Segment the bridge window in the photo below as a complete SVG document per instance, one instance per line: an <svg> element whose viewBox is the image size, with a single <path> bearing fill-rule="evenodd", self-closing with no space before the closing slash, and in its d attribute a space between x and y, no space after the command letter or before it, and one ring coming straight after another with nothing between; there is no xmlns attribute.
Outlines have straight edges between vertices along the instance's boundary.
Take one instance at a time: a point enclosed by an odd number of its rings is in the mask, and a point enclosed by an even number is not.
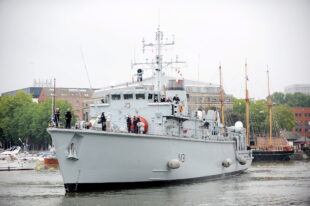
<svg viewBox="0 0 310 206"><path fill-rule="evenodd" d="M148 99L151 100L153 99L153 94L148 94Z"/></svg>
<svg viewBox="0 0 310 206"><path fill-rule="evenodd" d="M154 102L158 102L159 98L158 100L158 94L154 94Z"/></svg>
<svg viewBox="0 0 310 206"><path fill-rule="evenodd" d="M120 100L121 98L120 94L112 94L112 100Z"/></svg>
<svg viewBox="0 0 310 206"><path fill-rule="evenodd" d="M124 94L124 99L133 99L133 94Z"/></svg>
<svg viewBox="0 0 310 206"><path fill-rule="evenodd" d="M136 98L137 100L141 99L145 99L145 94L136 94Z"/></svg>

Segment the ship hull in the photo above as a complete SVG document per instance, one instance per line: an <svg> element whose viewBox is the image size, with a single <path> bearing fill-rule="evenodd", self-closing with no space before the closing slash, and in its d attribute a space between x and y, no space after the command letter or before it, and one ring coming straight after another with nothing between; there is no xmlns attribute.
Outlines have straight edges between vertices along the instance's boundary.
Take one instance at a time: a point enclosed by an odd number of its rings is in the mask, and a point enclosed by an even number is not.
<svg viewBox="0 0 310 206"><path fill-rule="evenodd" d="M256 150L258 151L253 150L252 152L253 156L254 157L253 162L272 161L288 161L292 158L289 157L294 154L294 151L274 151Z"/></svg>
<svg viewBox="0 0 310 206"><path fill-rule="evenodd" d="M211 180L227 178L231 176L233 176L241 174L246 171L246 169L238 171L229 173L228 173L203 177L187 179L176 180L158 181L137 182L111 183L78 183L64 184L65 190L68 192L80 192L99 191L103 191L118 190L123 189L142 188L161 187L173 185L177 185L194 183L206 181Z"/></svg>
<svg viewBox="0 0 310 206"><path fill-rule="evenodd" d="M53 128L48 130L52 137L64 183L67 192L71 192L114 189L121 188L144 187L184 182L189 182L203 179L224 177L228 175L239 173L245 170L251 165L252 159L250 151L236 151L234 141L220 141L148 135L143 135L120 133L114 133L86 130L69 130ZM168 162L177 159L180 163L180 167L175 169L168 167ZM230 166L226 167L222 165L223 161L228 159L232 160ZM241 157L247 161L242 164L237 160ZM70 148L74 147L74 154L70 153Z"/></svg>

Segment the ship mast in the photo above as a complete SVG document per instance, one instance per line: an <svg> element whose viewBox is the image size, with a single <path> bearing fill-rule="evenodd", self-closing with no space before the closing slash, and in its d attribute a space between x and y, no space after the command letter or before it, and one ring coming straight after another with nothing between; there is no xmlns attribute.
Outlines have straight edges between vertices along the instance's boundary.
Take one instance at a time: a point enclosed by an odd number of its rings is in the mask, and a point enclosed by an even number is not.
<svg viewBox="0 0 310 206"><path fill-rule="evenodd" d="M220 82L220 95L221 111L221 123L223 126L223 127L225 126L224 111L224 96L223 92L222 79L222 72L221 65L219 65Z"/></svg>
<svg viewBox="0 0 310 206"><path fill-rule="evenodd" d="M146 44L144 40L142 41L143 43L143 50L144 52L144 48L150 46L150 47L155 46L157 47L156 61L155 76L155 84L154 91L159 93L162 89L162 79L163 71L162 73L163 65L163 57L161 53L161 51L163 46L174 45L174 40L171 42L163 43L163 32L161 31L159 25L156 34L156 43L150 43Z"/></svg>
<svg viewBox="0 0 310 206"><path fill-rule="evenodd" d="M150 66L155 65L155 78L154 91L159 94L161 94L160 93L162 89L163 69L168 66L174 64L182 64L186 63L183 61L179 61L177 57L175 61L163 61L162 49L166 46L170 46L174 45L174 39L170 42L163 42L163 33L160 29L160 26L158 26L156 34L156 42L154 43L145 43L145 42L144 38L142 41L143 45L143 51L144 53L146 47L156 47L157 52L155 56L155 62L151 62L137 63L136 62L131 64L132 69L136 66Z"/></svg>
<svg viewBox="0 0 310 206"><path fill-rule="evenodd" d="M247 66L247 62L245 62L245 90L246 88L245 95L245 99L246 105L245 103L246 108L244 109L246 109L245 118L246 134L246 142L248 146L250 145L250 141L249 134L250 130L249 129L249 100L248 85L247 86L248 81Z"/></svg>
<svg viewBox="0 0 310 206"><path fill-rule="evenodd" d="M267 69L268 85L268 103L267 103L269 115L269 147L273 146L272 145L272 101L270 93L270 89L269 76L269 70L267 65Z"/></svg>

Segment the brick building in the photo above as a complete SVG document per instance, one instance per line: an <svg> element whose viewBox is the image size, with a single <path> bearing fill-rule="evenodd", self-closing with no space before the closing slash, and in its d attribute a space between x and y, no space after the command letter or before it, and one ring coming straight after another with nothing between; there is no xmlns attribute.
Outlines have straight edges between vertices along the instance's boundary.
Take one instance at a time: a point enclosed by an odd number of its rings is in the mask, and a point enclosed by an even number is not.
<svg viewBox="0 0 310 206"><path fill-rule="evenodd" d="M305 108L299 107L294 107L293 106L292 111L295 116L295 126L292 131L296 131L300 136L303 136L310 137L310 107L303 107Z"/></svg>
<svg viewBox="0 0 310 206"><path fill-rule="evenodd" d="M60 100L64 100L68 102L72 105L72 109L77 117L78 115L78 120L84 120L83 113L83 102L91 99L92 96L94 91L93 89L83 88L56 88L55 97ZM52 88L43 88L39 97L38 102L41 102L52 96L54 93L54 89Z"/></svg>

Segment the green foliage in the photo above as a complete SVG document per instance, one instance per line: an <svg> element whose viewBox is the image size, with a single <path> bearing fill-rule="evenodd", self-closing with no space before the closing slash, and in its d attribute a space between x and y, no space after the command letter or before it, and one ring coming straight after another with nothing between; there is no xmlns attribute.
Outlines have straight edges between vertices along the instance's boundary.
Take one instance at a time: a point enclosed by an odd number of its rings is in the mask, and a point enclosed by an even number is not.
<svg viewBox="0 0 310 206"><path fill-rule="evenodd" d="M18 140L18 138L13 138L13 136L10 132L14 130L13 124L13 120L14 114L16 109L25 105L33 103L32 102L32 97L31 95L27 95L24 91L19 91L12 97L8 95L5 96L0 98L0 128L2 131L2 135L1 133L0 140L1 142L6 141L11 141L15 144Z"/></svg>
<svg viewBox="0 0 310 206"><path fill-rule="evenodd" d="M260 100L256 101L250 101L249 108L249 114L250 130L251 134L264 134L268 133L269 129L269 120L268 109L266 100ZM294 126L295 119L291 109L287 106L281 105L283 106L274 106L272 111L273 115L273 134L278 133L281 129L291 130ZM238 121L242 121L245 126L245 100L241 99L234 99L233 107L233 111L227 111L226 116L227 114L226 121L229 121L229 116L232 115L234 120L226 125L230 125L238 120ZM281 95L278 95L277 98L281 101Z"/></svg>
<svg viewBox="0 0 310 206"><path fill-rule="evenodd" d="M234 97L233 102L233 111L239 113L239 117L240 115L241 119L238 120L241 121L244 123L245 121L245 107L246 101L243 99L235 99Z"/></svg>
<svg viewBox="0 0 310 206"><path fill-rule="evenodd" d="M274 130L278 128L284 128L288 130L292 130L295 124L295 118L291 110L288 106L278 106L274 108L272 112L273 114L273 118L275 123L273 124L274 126Z"/></svg>
<svg viewBox="0 0 310 206"><path fill-rule="evenodd" d="M268 109L266 105L267 102L264 100L260 100L256 101L252 101L250 102L249 111L250 109L249 113L250 129L251 133L260 134L266 133L267 125L268 125L267 121L268 115Z"/></svg>
<svg viewBox="0 0 310 206"><path fill-rule="evenodd" d="M273 93L271 97L272 97L273 104L274 103L277 105L282 105L286 103L285 97L286 98L285 94L280 92L276 92L274 93Z"/></svg>
<svg viewBox="0 0 310 206"><path fill-rule="evenodd" d="M300 93L289 94L285 94L278 92L276 92L272 94L272 99L274 104L279 105L287 105L291 107L310 107L310 95L308 95Z"/></svg>
<svg viewBox="0 0 310 206"><path fill-rule="evenodd" d="M31 96L22 91L17 93L13 97L9 96L0 97L0 141L4 147L4 145L9 142L13 145L21 145L19 138L24 142L28 142L28 144L41 148L42 145L46 146L51 143L51 139L49 135L46 131L48 125L48 121L51 120L51 101L52 100L48 99L44 102L38 104L33 102ZM56 100L56 107L60 108L60 125L65 125L65 121L64 116L68 108L71 108L71 106L68 102L61 100ZM76 118L73 113L73 119L72 124L76 123L75 122Z"/></svg>
<svg viewBox="0 0 310 206"><path fill-rule="evenodd" d="M232 110L225 110L225 125L226 125L230 126L235 124L235 122L240 121L244 121L244 116L242 116L240 112Z"/></svg>

